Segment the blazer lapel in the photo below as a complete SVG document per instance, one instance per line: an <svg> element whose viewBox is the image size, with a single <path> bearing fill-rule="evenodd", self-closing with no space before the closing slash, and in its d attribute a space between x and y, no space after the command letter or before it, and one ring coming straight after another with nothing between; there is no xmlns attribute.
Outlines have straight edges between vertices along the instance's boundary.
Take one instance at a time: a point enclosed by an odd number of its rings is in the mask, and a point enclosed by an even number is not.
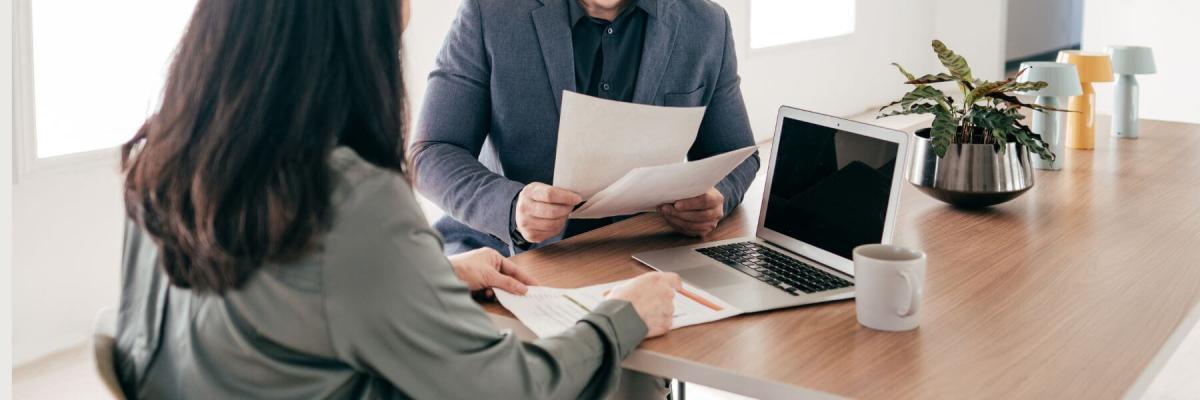
<svg viewBox="0 0 1200 400"><path fill-rule="evenodd" d="M634 94L634 102L641 104L654 104L662 78L666 71L673 45L677 24L677 20L672 8L673 0L660 0L657 5L658 16L648 21L641 66L640 67Z"/></svg>
<svg viewBox="0 0 1200 400"><path fill-rule="evenodd" d="M551 88L555 97L555 104L561 113L562 94L564 90L576 91L572 36L568 21L569 17L567 8L564 0L542 0L543 7L533 10L532 15L546 69L548 73Z"/></svg>

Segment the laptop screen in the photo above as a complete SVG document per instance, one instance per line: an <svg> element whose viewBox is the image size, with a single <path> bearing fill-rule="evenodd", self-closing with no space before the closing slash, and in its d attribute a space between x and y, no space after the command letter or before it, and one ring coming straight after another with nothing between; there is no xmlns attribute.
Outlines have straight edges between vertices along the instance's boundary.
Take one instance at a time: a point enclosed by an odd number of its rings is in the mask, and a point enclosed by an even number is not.
<svg viewBox="0 0 1200 400"><path fill-rule="evenodd" d="M778 146L764 223L766 228L850 260L854 246L882 242L894 169L897 162L898 144L883 140L783 117Z"/></svg>

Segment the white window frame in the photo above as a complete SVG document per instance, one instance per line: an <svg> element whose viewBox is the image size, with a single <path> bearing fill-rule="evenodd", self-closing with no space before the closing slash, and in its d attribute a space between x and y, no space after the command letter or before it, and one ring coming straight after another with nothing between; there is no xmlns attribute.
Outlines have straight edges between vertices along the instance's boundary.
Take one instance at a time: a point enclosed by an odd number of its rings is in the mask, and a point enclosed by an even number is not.
<svg viewBox="0 0 1200 400"><path fill-rule="evenodd" d="M14 184L35 175L52 174L64 174L101 168L116 168L119 160L119 146L115 146L55 156L38 158L37 149L36 110L32 39L32 0L14 0L13 27L13 136Z"/></svg>

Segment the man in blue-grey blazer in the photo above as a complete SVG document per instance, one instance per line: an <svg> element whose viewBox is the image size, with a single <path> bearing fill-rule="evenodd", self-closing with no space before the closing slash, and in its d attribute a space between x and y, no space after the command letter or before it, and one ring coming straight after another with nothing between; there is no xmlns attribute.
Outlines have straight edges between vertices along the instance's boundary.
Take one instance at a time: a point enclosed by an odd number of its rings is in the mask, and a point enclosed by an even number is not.
<svg viewBox="0 0 1200 400"><path fill-rule="evenodd" d="M488 246L510 255L609 224L618 218L568 221L568 214L582 200L578 194L552 186L562 92L568 90L618 101L667 106L708 106L698 135L687 156L693 161L755 144L741 93L731 28L726 10L708 0L464 0L431 74L422 114L411 148L418 189L449 214L434 225L445 236L447 252L451 254ZM700 237L710 231L740 203L760 164L755 153L704 195L663 205L657 211L679 233Z"/></svg>

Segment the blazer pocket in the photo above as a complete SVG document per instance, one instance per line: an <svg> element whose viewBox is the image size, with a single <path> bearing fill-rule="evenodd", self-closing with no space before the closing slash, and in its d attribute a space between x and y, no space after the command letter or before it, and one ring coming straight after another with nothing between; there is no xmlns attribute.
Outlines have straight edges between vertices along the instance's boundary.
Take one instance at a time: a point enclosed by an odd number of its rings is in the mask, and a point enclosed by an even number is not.
<svg viewBox="0 0 1200 400"><path fill-rule="evenodd" d="M692 107L703 106L703 98L706 86L702 84L700 87L689 92L666 93L664 96L664 106L671 107Z"/></svg>

